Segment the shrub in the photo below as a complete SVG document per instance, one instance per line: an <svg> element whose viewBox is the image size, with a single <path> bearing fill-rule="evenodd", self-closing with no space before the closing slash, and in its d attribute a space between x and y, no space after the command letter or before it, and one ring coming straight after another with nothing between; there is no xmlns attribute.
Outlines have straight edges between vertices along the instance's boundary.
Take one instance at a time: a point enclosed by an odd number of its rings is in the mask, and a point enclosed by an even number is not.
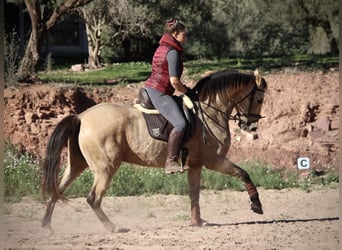
<svg viewBox="0 0 342 250"><path fill-rule="evenodd" d="M187 195L189 191L188 185L187 174L183 174L165 175L164 169L156 168L140 167L123 164L115 175L107 191L107 195L114 196L126 196L148 194L170 194ZM41 162L28 154L22 154L10 143L6 141L5 146L4 171L5 197L5 201L19 201L24 196L30 195L40 200L40 184L42 175L41 166ZM305 190L309 190L312 185L327 186L329 187L331 183L339 183L339 178L338 173L333 171L328 171L324 173L318 173L313 170L308 177L301 177L297 172L286 170L275 170L264 164L257 162L246 162L241 165L249 174L256 186L268 189L299 188ZM241 191L245 190L244 184L238 179L234 177L221 174L204 168L202 172L201 189L223 190L230 189ZM72 184L65 192L66 196L75 196L73 197L86 196L89 192L93 182L93 175L89 169L86 169ZM61 176L64 171L60 171Z"/></svg>
<svg viewBox="0 0 342 250"><path fill-rule="evenodd" d="M5 200L20 201L21 197L31 195L38 198L40 190L41 173L40 166L40 162L33 157L28 154L21 154L13 145L6 141L5 146L4 171Z"/></svg>
<svg viewBox="0 0 342 250"><path fill-rule="evenodd" d="M5 35L5 44L4 59L5 83L6 87L17 83L18 79L18 73L17 75L18 68L17 66L19 62L19 39L15 31L10 32L12 33L6 34Z"/></svg>

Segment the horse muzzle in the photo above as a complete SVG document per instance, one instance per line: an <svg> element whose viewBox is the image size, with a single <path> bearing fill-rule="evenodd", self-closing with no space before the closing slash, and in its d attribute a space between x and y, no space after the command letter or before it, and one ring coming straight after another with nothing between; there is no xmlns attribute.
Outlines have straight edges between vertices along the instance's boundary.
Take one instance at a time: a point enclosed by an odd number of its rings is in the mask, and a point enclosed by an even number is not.
<svg viewBox="0 0 342 250"><path fill-rule="evenodd" d="M249 132L254 131L256 131L258 127L258 123L260 119L265 118L264 116L256 115L249 115L249 117L245 116L241 116L238 123L239 128Z"/></svg>

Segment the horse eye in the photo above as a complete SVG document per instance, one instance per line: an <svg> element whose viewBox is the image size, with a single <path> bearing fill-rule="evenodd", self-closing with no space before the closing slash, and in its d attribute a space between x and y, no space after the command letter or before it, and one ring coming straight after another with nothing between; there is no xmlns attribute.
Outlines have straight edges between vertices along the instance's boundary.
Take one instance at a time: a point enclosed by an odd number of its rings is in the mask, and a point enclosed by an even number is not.
<svg viewBox="0 0 342 250"><path fill-rule="evenodd" d="M263 102L263 99L257 99L257 103L260 104L264 103Z"/></svg>

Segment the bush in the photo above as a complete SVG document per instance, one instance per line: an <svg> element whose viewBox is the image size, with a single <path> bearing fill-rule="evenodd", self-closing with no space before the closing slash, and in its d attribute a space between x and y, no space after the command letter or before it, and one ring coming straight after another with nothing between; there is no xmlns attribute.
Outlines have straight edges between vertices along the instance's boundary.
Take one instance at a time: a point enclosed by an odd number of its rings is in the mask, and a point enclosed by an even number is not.
<svg viewBox="0 0 342 250"><path fill-rule="evenodd" d="M187 174L182 174L166 175L163 169L158 168L136 167L124 164L119 169L115 175L107 191L107 195L114 196L127 196L147 194L168 194L187 195L189 191L188 185ZM20 201L21 197L30 195L38 199L40 196L40 184L42 175L41 166L41 162L27 154L21 154L11 143L5 142L5 156L4 163L5 201ZM272 169L265 164L257 162L247 162L240 165L246 170L257 187L262 187L268 189L299 188L305 190L309 190L312 185L318 185L323 187L328 186L332 183L338 183L339 179L338 172L330 171L324 173L312 171L308 177L301 177L298 172L286 170L276 170ZM244 184L238 179L234 177L221 174L204 168L202 172L201 189L223 190L230 189L241 191L245 190ZM93 181L93 175L88 168L78 177L66 191L64 195L76 197L86 196L91 189ZM61 176L63 171L59 171Z"/></svg>
<svg viewBox="0 0 342 250"><path fill-rule="evenodd" d="M4 60L5 81L5 85L8 86L12 85L17 83L18 79L18 68L17 66L19 62L19 39L15 31L12 32L8 34L5 34L5 49L4 54L5 62Z"/></svg>
<svg viewBox="0 0 342 250"><path fill-rule="evenodd" d="M178 194L183 195L188 192L187 175L165 175L163 169L156 168L138 167L132 167L128 165L122 165L114 177L107 194L111 195L120 196L130 195L153 194L157 193L164 194Z"/></svg>
<svg viewBox="0 0 342 250"><path fill-rule="evenodd" d="M20 201L21 197L31 195L37 198L39 197L41 176L40 162L33 157L27 154L21 154L13 145L6 141L5 146L4 171L4 181L5 191L4 193L6 201Z"/></svg>

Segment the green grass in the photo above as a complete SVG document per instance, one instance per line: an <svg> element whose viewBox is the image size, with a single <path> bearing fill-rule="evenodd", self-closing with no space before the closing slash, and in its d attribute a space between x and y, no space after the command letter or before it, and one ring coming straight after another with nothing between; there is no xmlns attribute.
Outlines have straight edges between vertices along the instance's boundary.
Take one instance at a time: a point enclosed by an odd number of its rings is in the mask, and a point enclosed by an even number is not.
<svg viewBox="0 0 342 250"><path fill-rule="evenodd" d="M136 167L124 164L115 175L107 192L108 196L129 196L147 194L176 194L183 195L188 194L187 174L183 174L165 175L163 169L158 168ZM42 174L41 167L41 162L26 154L22 154L9 143L5 143L5 148L4 171L5 193L5 201L11 201L15 202L20 201L23 196L32 196L37 199L40 199L40 183ZM268 189L299 188L303 190L309 190L314 186L331 188L335 188L339 180L338 172L333 171L329 171L322 175L318 175L313 171L307 178L301 177L298 172L282 170L274 170L264 164L256 162L249 162L239 165L246 170L257 187L261 187ZM213 190L232 190L245 191L243 183L236 178L218 173L204 168L202 173L201 188ZM92 173L87 168L66 191L66 195L70 197L85 197L90 191L93 179Z"/></svg>
<svg viewBox="0 0 342 250"><path fill-rule="evenodd" d="M224 69L253 70L257 68L264 72L266 71L277 70L284 68L298 68L309 71L318 70L326 71L332 67L336 67L340 64L338 57L311 55L294 55L296 56L276 57L248 58L232 58L217 60L198 60L185 62L185 66L190 77L195 80L199 80L201 74L209 70L215 71ZM70 71L70 66L56 65L55 70L49 71L39 71L37 76L44 82L53 82L83 85L124 84L144 81L149 77L151 70L151 64L143 62L130 62L110 65L105 68L93 71L79 72L74 72Z"/></svg>
<svg viewBox="0 0 342 250"><path fill-rule="evenodd" d="M4 184L5 188L4 192L5 200L10 201L20 201L21 197L31 195L35 197L35 198L39 198L39 192L41 177L41 171L40 162L33 157L27 154L22 154L11 144L5 141L4 173Z"/></svg>
<svg viewBox="0 0 342 250"><path fill-rule="evenodd" d="M113 82L117 84L133 83L146 80L151 72L151 68L150 64L142 62L131 62L129 63L122 63L108 66L102 69L91 71L77 72L73 72L68 68L52 71L46 72L41 70L38 74L39 78L44 82L53 82L74 84L81 85L94 85L113 84Z"/></svg>
<svg viewBox="0 0 342 250"><path fill-rule="evenodd" d="M199 79L199 76L205 72L211 70L215 71L225 69L248 70L253 70L257 68L264 72L266 71L277 70L290 67L297 68L308 71L321 70L326 71L332 67L338 67L339 63L339 58L331 56L311 55L293 55L295 56L273 57L249 58L230 58L218 60L202 60L190 61L185 63L186 67L188 70L188 74L194 76L195 79Z"/></svg>

